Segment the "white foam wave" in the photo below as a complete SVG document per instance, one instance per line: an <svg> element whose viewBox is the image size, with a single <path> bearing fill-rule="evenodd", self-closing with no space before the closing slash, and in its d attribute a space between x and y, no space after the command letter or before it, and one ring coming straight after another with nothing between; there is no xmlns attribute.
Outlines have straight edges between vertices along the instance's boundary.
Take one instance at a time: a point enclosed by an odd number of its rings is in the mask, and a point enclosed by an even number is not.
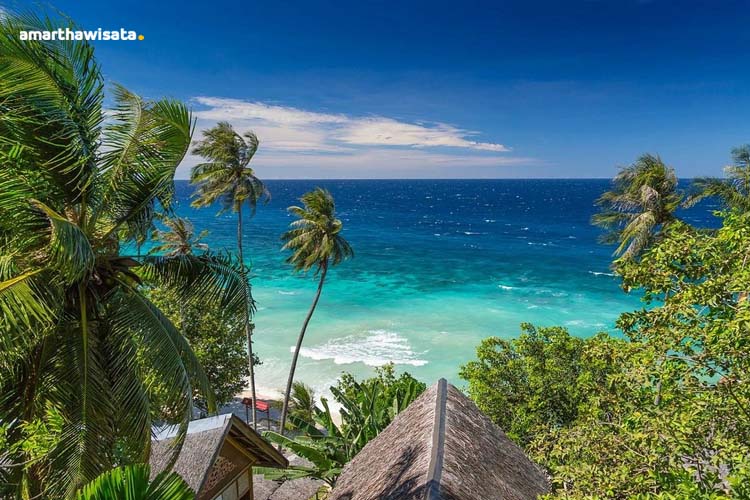
<svg viewBox="0 0 750 500"><path fill-rule="evenodd" d="M594 271L593 271L588 271L588 273L589 273L596 276L608 276L613 277L617 275L613 273L600 272Z"/></svg>
<svg viewBox="0 0 750 500"><path fill-rule="evenodd" d="M278 293L282 295L298 295L298 292L292 291L290 291L278 290Z"/></svg>
<svg viewBox="0 0 750 500"><path fill-rule="evenodd" d="M425 359L421 359L419 354L412 349L407 339L395 332L384 330L370 330L364 334L347 336L342 338L332 339L321 345L310 347L303 347L300 352L302 356L315 360L331 360L336 364L349 364L360 362L370 366L380 366L390 363L398 365L423 366L429 362ZM289 349L293 351L293 346Z"/></svg>
<svg viewBox="0 0 750 500"><path fill-rule="evenodd" d="M503 290L511 290L515 289L515 287L502 284L498 284L497 287Z"/></svg>

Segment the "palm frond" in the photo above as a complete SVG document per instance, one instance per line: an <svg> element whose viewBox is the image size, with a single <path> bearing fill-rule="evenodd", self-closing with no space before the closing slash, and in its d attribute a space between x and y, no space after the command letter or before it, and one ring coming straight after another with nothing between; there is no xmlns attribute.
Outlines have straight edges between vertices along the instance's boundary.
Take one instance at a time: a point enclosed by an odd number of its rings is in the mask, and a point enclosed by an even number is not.
<svg viewBox="0 0 750 500"><path fill-rule="evenodd" d="M63 192L70 203L81 201L95 172L95 157L100 125L102 121L102 75L93 55L93 46L73 41L21 41L17 35L20 30L52 31L60 28L60 23L30 15L6 17L0 23L0 102L4 108L12 110L0 126L0 135L14 138L36 152L35 157L41 172ZM67 27L76 29L69 21Z"/></svg>
<svg viewBox="0 0 750 500"><path fill-rule="evenodd" d="M174 194L174 172L189 148L194 123L190 113L183 104L169 100L146 103L122 87L116 87L115 96L117 104L112 124L104 130L104 144L107 151L103 158L103 176L104 183L101 207L113 221L108 230L113 232L124 225L126 230L123 236L127 240L145 236L151 227L157 209L170 210Z"/></svg>
<svg viewBox="0 0 750 500"><path fill-rule="evenodd" d="M247 307L251 316L255 309L249 282L243 277L242 267L236 259L228 255L208 252L200 255L148 256L143 259L143 275L145 279L172 289L187 300L197 300L218 305L228 314L235 314L243 318Z"/></svg>

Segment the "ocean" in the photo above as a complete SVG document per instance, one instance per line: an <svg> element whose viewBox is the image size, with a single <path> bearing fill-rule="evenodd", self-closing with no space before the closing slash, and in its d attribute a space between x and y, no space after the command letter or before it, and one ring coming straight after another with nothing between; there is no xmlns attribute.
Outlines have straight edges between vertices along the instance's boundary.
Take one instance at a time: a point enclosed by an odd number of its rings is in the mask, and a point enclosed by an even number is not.
<svg viewBox="0 0 750 500"><path fill-rule="evenodd" d="M595 199L610 186L608 180L267 180L272 196L270 204L259 206L255 217L247 218L244 233L247 262L252 266L253 293L257 306L254 350L263 361L256 374L260 394L273 397L283 389L297 335L316 288L316 277L293 273L281 249L280 237L292 219L285 210L305 192L319 185L329 190L335 198L338 216L344 223L343 233L354 249L355 257L330 271L319 305L306 334L296 377L324 394L344 371L363 377L372 374L375 367L389 362L430 384L442 376L462 387L458 368L473 358L479 341L487 336L517 337L522 321L544 326L563 325L574 335L586 337L602 330L617 334L614 325L619 313L642 307L638 296L624 294L610 269L613 248L596 242L600 231L590 224ZM186 181L178 181L178 214L191 218L197 229L210 231L207 241L213 249L235 248L236 218L231 212L218 217L214 208L196 210L189 207L192 188ZM705 203L681 215L697 225L717 225Z"/></svg>

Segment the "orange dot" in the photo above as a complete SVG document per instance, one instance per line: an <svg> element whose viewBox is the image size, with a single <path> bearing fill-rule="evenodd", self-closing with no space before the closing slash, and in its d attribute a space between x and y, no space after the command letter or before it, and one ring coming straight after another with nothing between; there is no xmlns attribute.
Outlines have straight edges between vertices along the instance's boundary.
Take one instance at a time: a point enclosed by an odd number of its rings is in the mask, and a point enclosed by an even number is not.
<svg viewBox="0 0 750 500"><path fill-rule="evenodd" d="M144 40L144 36L143 35L139 35L138 38L140 40Z"/></svg>

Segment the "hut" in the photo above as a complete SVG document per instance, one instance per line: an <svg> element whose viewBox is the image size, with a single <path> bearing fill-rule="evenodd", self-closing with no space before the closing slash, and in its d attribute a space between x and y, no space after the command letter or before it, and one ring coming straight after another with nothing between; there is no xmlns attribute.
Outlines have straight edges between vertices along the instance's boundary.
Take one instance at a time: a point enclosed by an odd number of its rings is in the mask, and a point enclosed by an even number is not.
<svg viewBox="0 0 750 500"><path fill-rule="evenodd" d="M329 500L519 500L534 499L548 491L548 478L519 448L464 395L442 378L438 383L427 390L374 439L343 469Z"/></svg>
<svg viewBox="0 0 750 500"><path fill-rule="evenodd" d="M180 475L196 494L196 500L250 500L254 499L252 467L256 466L285 468L289 465L287 459L243 421L231 413L197 420L190 422L185 440L172 470ZM152 442L150 460L152 478L167 467L172 456L176 428L170 427L156 434Z"/></svg>

